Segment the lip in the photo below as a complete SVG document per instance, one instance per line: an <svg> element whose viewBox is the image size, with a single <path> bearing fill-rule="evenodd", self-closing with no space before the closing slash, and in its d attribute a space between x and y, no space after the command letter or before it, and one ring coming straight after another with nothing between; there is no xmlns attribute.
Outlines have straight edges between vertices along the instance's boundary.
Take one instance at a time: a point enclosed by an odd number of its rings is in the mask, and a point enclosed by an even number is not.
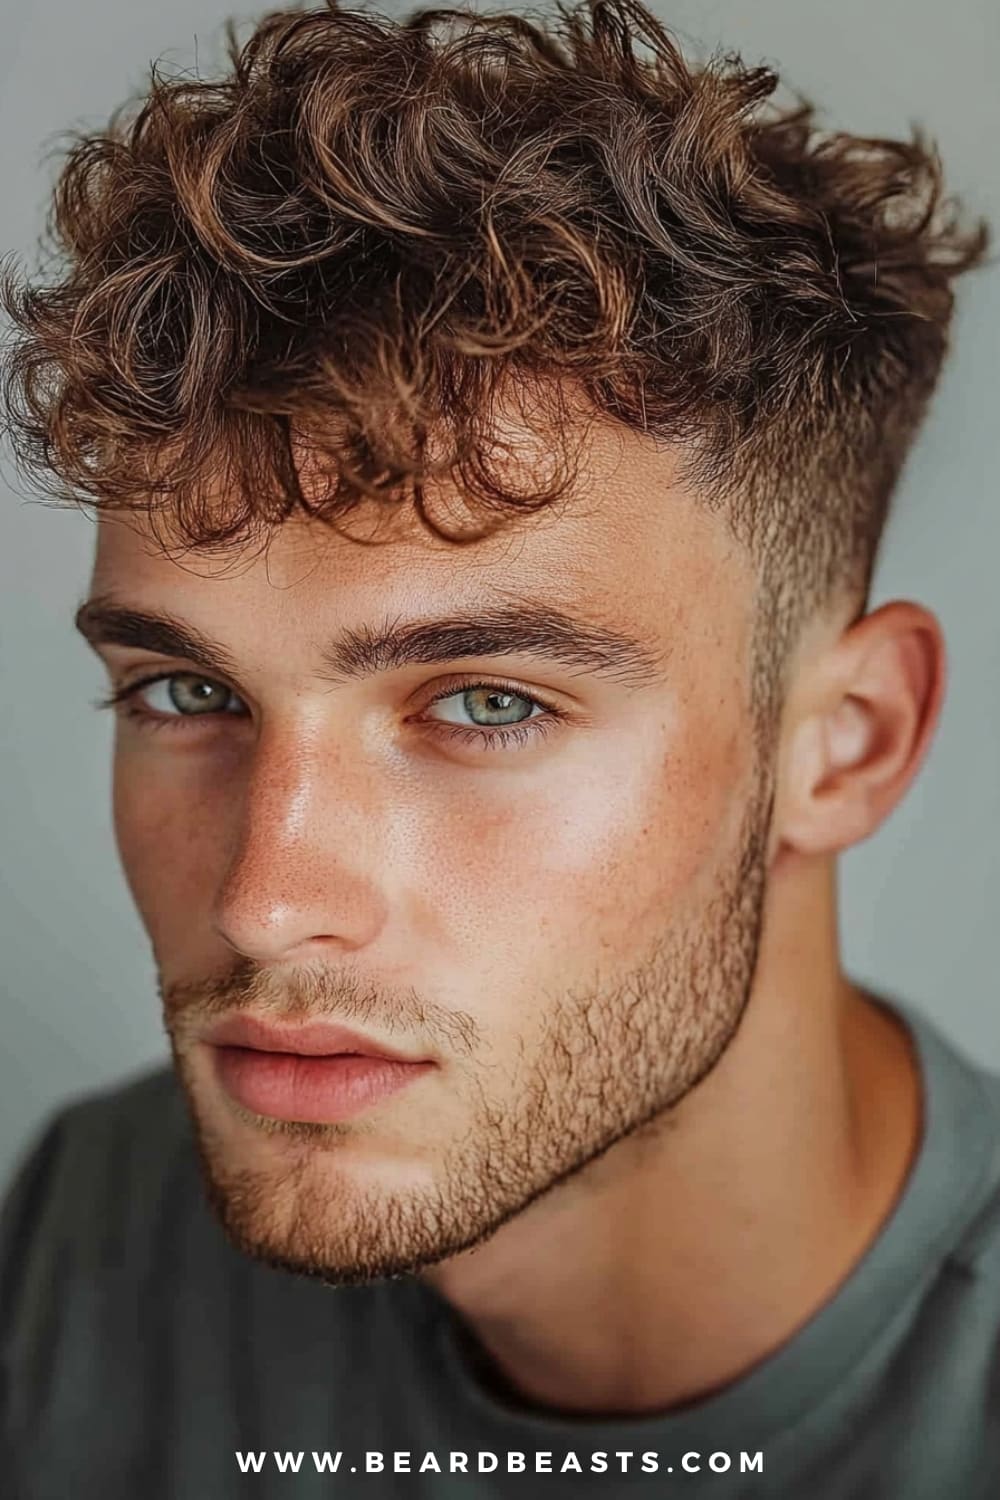
<svg viewBox="0 0 1000 1500"><path fill-rule="evenodd" d="M319 1020L294 1024L266 1022L248 1014L234 1014L214 1026L202 1039L212 1047L212 1065L217 1082L231 1099L253 1114L280 1120L322 1123L345 1122L402 1090L437 1066L433 1059L407 1057L360 1033Z"/></svg>
<svg viewBox="0 0 1000 1500"><path fill-rule="evenodd" d="M420 1063L430 1061L426 1058L409 1056L349 1028L320 1021L292 1024L265 1022L248 1015L235 1015L226 1019L211 1029L203 1039L210 1044L219 1047L240 1047L262 1052L294 1054L306 1057L327 1057L350 1054L405 1063Z"/></svg>

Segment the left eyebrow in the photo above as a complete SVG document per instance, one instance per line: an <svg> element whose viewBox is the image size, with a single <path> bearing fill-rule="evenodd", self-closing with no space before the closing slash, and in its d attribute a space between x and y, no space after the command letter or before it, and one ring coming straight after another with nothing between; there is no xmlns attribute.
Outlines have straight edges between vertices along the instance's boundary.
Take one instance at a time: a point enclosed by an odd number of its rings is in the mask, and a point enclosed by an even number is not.
<svg viewBox="0 0 1000 1500"><path fill-rule="evenodd" d="M530 601L471 614L421 621L388 620L378 627L347 628L322 649L323 677L336 682L355 680L408 665L442 663L460 658L509 654L537 656L582 673L605 677L638 687L661 681L664 655L627 633L576 617L538 602ZM85 601L76 612L75 625L93 647L101 643L121 645L191 660L206 671L237 678L239 669L228 651L187 624L167 614L150 613L126 607L105 595Z"/></svg>

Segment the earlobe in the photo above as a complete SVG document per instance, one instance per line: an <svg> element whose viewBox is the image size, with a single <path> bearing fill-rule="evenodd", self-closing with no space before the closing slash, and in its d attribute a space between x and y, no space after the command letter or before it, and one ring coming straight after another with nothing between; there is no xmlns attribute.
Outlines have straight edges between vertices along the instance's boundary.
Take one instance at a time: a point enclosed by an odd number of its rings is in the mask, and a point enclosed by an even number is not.
<svg viewBox="0 0 1000 1500"><path fill-rule="evenodd" d="M929 747L939 715L945 680L945 648L940 626L930 611L908 601L894 601L853 625L809 668L810 676L802 695L807 706L789 739L784 768L785 791L780 830L781 841L802 853L836 853L867 838L881 826L915 779Z"/></svg>

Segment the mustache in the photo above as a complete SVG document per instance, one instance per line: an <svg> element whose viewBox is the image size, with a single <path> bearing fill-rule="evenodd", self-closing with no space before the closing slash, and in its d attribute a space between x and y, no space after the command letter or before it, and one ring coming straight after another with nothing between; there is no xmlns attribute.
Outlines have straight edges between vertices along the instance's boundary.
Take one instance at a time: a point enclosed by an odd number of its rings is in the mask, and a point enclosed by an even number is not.
<svg viewBox="0 0 1000 1500"><path fill-rule="evenodd" d="M235 1011L252 1011L255 1017L285 1021L322 1019L346 1025L373 1025L382 1033L412 1042L422 1038L461 1056L472 1054L480 1037L477 1023L469 1013L426 1002L412 989L390 995L348 971L334 972L314 964L278 973L242 956L224 972L193 979L167 979L162 970L157 971L157 986L167 1031L177 1039L204 1028L207 1024Z"/></svg>

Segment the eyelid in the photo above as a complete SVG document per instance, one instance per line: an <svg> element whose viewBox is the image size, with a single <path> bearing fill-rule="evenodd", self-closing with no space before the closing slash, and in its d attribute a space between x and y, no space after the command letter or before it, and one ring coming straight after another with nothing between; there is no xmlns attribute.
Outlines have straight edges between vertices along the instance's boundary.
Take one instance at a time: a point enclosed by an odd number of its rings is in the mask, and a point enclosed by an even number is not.
<svg viewBox="0 0 1000 1500"><path fill-rule="evenodd" d="M195 666L179 665L159 665L153 663L123 668L121 686L115 690L125 691L140 684L177 677L192 677L226 686L230 686L223 678L202 670ZM135 676L130 676L133 671Z"/></svg>
<svg viewBox="0 0 1000 1500"><path fill-rule="evenodd" d="M536 690L500 676L495 677L487 676L480 678L460 674L436 690L434 694L424 705L425 709L440 701L469 692L481 690L502 692L521 697L556 715L564 712L555 704L550 702Z"/></svg>

